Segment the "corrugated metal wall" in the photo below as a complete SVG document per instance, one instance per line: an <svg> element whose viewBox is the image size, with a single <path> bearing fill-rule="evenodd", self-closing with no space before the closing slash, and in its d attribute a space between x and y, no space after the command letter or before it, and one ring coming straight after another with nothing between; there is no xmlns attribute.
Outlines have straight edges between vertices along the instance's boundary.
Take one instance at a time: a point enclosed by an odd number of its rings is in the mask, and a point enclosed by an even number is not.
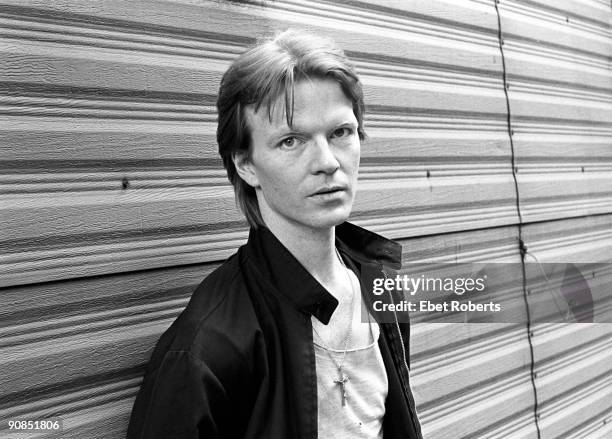
<svg viewBox="0 0 612 439"><path fill-rule="evenodd" d="M521 235L527 247L527 262L560 262L612 262L612 7L609 1L560 1L556 2L503 0L498 4L506 72L506 84L510 105L510 118L521 215L524 225ZM536 420L542 438L607 438L612 436L612 325L590 324L547 324L529 327L528 337L533 350L532 380L537 392ZM611 322L610 313L612 275L609 268L589 278L595 304L595 321Z"/></svg>
<svg viewBox="0 0 612 439"><path fill-rule="evenodd" d="M368 141L363 144L360 187L353 220L404 243L405 261L520 262L519 237L527 245L526 261L612 262L612 140L611 9L608 1L521 2L506 0L326 2L274 1L247 5L221 2L1 1L0 82L2 89L0 141L2 274L0 296L0 420L63 416L67 438L121 438L152 345L185 304L193 288L246 238L246 229L216 153L214 102L220 76L231 60L256 38L293 25L333 37L356 63L366 88ZM607 437L612 423L610 352L612 325L439 324L416 322L412 339L412 377L426 437ZM612 275L603 273L598 280L605 294ZM0 435L9 436L2 421ZM525 291L510 292L520 299Z"/></svg>

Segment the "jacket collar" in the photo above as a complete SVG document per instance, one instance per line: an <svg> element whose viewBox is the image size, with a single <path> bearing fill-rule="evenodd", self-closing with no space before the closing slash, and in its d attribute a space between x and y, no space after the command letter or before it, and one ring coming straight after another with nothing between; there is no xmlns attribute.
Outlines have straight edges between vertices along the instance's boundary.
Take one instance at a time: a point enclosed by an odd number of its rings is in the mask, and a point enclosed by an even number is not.
<svg viewBox="0 0 612 439"><path fill-rule="evenodd" d="M336 240L339 241L338 249L343 250L356 260L360 262L371 263L375 263L387 266L395 270L401 269L402 249L401 244L348 222L345 222L336 227Z"/></svg>
<svg viewBox="0 0 612 439"><path fill-rule="evenodd" d="M280 294L288 298L300 310L313 315L322 323L327 324L337 306L338 302L298 261L270 230L261 226L256 229L251 227L248 241L246 245L246 251L250 260ZM361 264L366 263L372 263L385 265L395 269L401 268L401 245L372 232L350 223L346 222L336 227L336 241L338 249L344 258L350 258L354 262Z"/></svg>

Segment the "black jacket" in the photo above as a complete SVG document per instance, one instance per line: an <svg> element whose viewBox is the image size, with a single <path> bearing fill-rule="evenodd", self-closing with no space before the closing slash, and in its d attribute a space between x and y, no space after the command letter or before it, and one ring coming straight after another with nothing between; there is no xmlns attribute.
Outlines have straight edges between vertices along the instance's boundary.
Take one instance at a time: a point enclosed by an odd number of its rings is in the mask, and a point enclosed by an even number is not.
<svg viewBox="0 0 612 439"><path fill-rule="evenodd" d="M326 324L337 306L337 300L315 280L267 228L251 229L247 244L205 279L194 293L187 307L161 338L154 351L131 415L127 438L251 438L280 439L317 438L317 385L311 321L311 314ZM407 362L409 331L408 324L380 323L379 344L387 372L389 387L383 424L385 439L402 438L422 438L410 387ZM336 227L337 246L343 257L360 276L363 293L367 291L368 277L381 275L382 266L400 269L401 245L349 223Z"/></svg>

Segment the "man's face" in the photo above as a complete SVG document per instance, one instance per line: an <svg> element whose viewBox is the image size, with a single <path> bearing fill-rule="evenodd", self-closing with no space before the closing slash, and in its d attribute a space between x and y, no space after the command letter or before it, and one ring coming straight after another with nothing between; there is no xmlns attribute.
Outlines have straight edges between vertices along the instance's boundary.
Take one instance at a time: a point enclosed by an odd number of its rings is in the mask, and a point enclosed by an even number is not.
<svg viewBox="0 0 612 439"><path fill-rule="evenodd" d="M302 80L294 86L293 128L287 125L283 99L276 102L271 123L267 108L261 108L256 113L251 106L245 109L251 140L250 158L239 166L240 159L236 163L241 177L249 184L255 188L262 217L267 226L273 230L275 226L303 229L319 229L330 228L343 222L349 217L355 195L360 154L360 143L357 131L358 124L350 100L345 96L337 82L329 79Z"/></svg>

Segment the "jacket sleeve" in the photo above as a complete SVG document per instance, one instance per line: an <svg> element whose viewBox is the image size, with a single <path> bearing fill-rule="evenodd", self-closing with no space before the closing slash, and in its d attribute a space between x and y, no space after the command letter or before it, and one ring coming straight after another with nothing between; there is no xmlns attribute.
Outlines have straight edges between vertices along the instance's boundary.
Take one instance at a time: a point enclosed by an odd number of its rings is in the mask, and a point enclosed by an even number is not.
<svg viewBox="0 0 612 439"><path fill-rule="evenodd" d="M222 425L226 422L227 410L227 396L222 384L206 365L186 351L168 351L157 368L147 373L134 404L127 435L127 439L165 439L178 438L191 439L200 438L213 439L221 437Z"/></svg>

